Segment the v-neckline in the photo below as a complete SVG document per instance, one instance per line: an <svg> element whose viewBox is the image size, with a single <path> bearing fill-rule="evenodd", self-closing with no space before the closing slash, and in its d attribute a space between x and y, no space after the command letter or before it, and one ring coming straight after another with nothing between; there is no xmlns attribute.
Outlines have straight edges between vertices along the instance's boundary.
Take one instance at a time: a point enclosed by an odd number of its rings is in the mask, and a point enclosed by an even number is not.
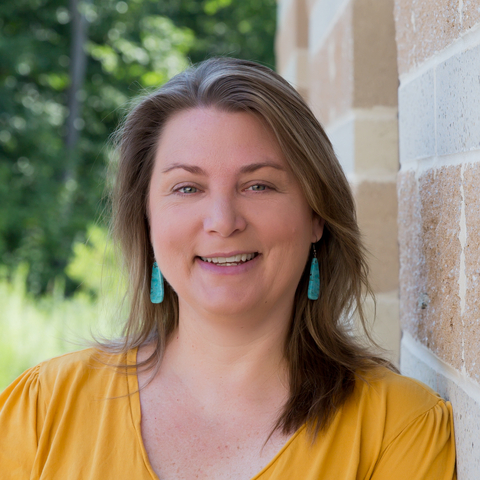
<svg viewBox="0 0 480 480"><path fill-rule="evenodd" d="M141 430L141 408L139 386L137 374L127 373L126 377L131 418L136 437L137 443L141 453L146 468L153 480L160 480L152 468L143 440ZM249 480L258 480L272 467L295 440L305 429L305 424L295 431L271 460L253 477ZM130 350L127 354L127 365L135 365L138 348Z"/></svg>

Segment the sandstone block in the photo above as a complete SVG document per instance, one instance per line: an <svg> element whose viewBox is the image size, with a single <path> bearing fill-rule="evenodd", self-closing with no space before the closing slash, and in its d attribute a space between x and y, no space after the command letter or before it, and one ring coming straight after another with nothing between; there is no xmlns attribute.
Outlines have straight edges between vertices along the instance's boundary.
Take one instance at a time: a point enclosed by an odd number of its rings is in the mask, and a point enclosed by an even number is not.
<svg viewBox="0 0 480 480"><path fill-rule="evenodd" d="M437 154L442 155L468 151L480 148L480 45L455 56L436 67L436 98L437 110L436 114L437 128Z"/></svg>
<svg viewBox="0 0 480 480"><path fill-rule="evenodd" d="M434 93L434 75L432 70L428 72L399 89L399 103L400 163L421 158L428 157L435 155L435 126Z"/></svg>
<svg viewBox="0 0 480 480"><path fill-rule="evenodd" d="M396 187L394 182L374 182L364 181L355 186L354 192L357 208L359 226L364 236L364 240L370 254L371 282L375 293L389 292L398 288L398 272L399 268L398 259L397 226L397 202Z"/></svg>
<svg viewBox="0 0 480 480"><path fill-rule="evenodd" d="M464 353L465 367L470 376L480 383L480 194L479 190L480 182L480 163L465 165L463 178L465 211L466 237L464 250L465 260L465 274L466 288L465 309L462 319L465 326Z"/></svg>
<svg viewBox="0 0 480 480"><path fill-rule="evenodd" d="M461 166L452 166L428 171L417 180L412 172L400 174L398 183L399 187L399 214L400 270L400 306L401 323L412 335L445 361L456 368L462 368L464 330L461 319L459 290L460 256L462 250L459 237L461 208Z"/></svg>

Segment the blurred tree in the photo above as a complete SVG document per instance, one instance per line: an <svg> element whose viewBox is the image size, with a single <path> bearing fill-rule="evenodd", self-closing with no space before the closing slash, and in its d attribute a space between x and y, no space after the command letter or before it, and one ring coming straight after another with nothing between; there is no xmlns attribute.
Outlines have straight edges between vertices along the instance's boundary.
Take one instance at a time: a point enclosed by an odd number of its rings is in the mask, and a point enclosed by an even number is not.
<svg viewBox="0 0 480 480"><path fill-rule="evenodd" d="M273 68L275 64L274 53L274 43L276 24L276 0L163 0L160 7L162 15L166 15L173 20L176 25L182 25L190 28L196 34L196 41L188 53L193 63L198 62L215 55L225 55L252 60L263 63Z"/></svg>
<svg viewBox="0 0 480 480"><path fill-rule="evenodd" d="M129 2L112 0L24 0L0 3L0 262L12 268L22 262L30 264L28 284L33 293L43 292L58 274L62 273L72 253L72 244L84 240L86 228L102 213L106 165L109 153L108 138L117 125L129 98L161 84L188 64L215 55L230 55L274 65L273 44L275 25L275 0L133 0ZM66 287L70 291L75 285L71 280Z"/></svg>

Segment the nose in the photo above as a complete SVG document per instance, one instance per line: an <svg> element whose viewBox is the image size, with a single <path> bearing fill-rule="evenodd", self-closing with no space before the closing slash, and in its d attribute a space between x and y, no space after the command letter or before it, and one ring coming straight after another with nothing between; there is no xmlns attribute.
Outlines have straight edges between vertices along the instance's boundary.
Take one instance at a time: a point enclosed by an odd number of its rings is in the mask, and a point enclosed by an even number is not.
<svg viewBox="0 0 480 480"><path fill-rule="evenodd" d="M231 195L223 194L217 194L209 203L208 209L204 217L204 230L210 233L215 233L225 238L242 231L246 229L247 223L245 216L241 213L241 209L238 204L238 200Z"/></svg>

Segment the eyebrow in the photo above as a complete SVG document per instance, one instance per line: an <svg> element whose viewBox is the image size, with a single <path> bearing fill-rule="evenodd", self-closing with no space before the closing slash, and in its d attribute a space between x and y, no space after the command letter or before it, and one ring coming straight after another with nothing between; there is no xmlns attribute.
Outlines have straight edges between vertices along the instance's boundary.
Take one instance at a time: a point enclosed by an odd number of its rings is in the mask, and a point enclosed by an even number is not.
<svg viewBox="0 0 480 480"><path fill-rule="evenodd" d="M240 173L251 173L258 170L262 168L270 167L281 171L285 171L284 167L274 162L260 162L258 163L254 163L243 166L240 170ZM184 164L179 164L175 163L163 170L162 173L166 173L176 169L182 169L193 174L201 175L206 176L206 172L200 167L194 165Z"/></svg>

